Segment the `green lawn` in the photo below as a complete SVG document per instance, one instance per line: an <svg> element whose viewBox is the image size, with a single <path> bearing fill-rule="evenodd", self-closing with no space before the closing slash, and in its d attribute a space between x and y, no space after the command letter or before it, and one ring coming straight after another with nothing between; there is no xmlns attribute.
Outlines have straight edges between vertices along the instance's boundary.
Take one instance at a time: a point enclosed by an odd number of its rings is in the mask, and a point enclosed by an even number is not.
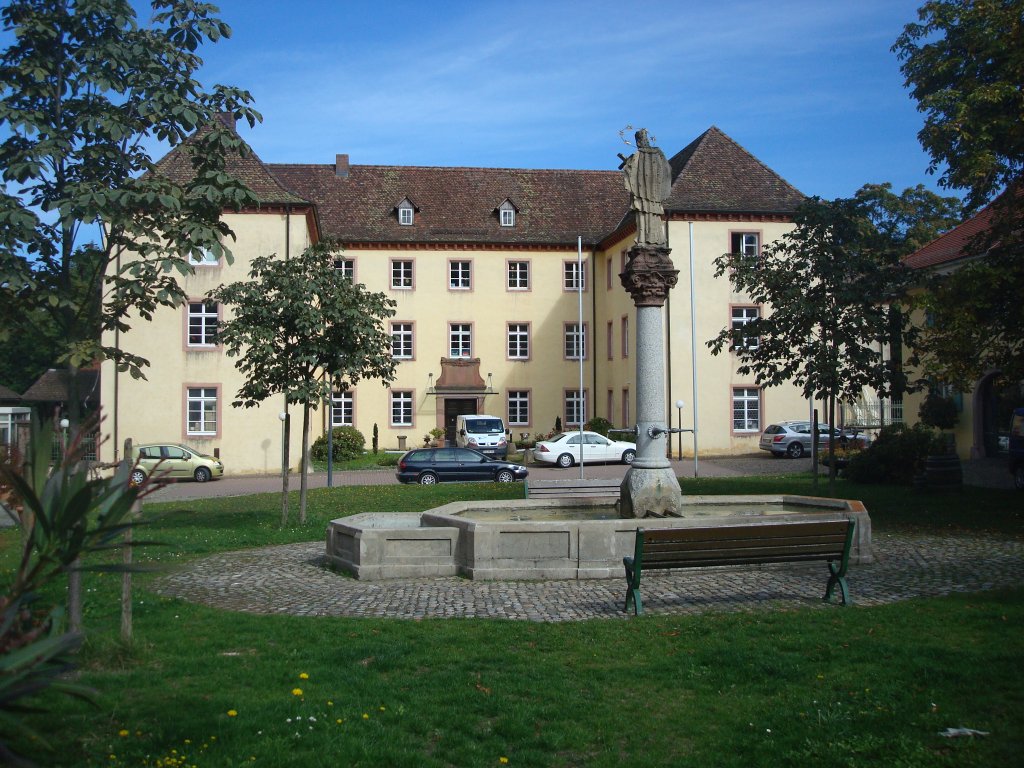
<svg viewBox="0 0 1024 768"><path fill-rule="evenodd" d="M350 766L562 766L990 766L1017 765L1024 742L1024 689L1021 678L1024 589L835 610L779 611L545 624L491 620L383 620L264 616L230 613L157 596L145 588L150 575L135 576L135 643L125 648L118 640L118 575L91 575L86 584L88 641L82 655L82 679L100 691L99 707L50 697L51 713L28 716L53 745L53 751L33 750L40 764L66 766ZM166 543L138 556L162 568L216 551L321 538L327 519L363 511L416 511L457 499L510 497L523 493L520 484L324 488L310 491L310 519L304 527L278 528L278 495L149 505L145 537ZM876 529L986 530L1021 536L1020 495L976 489L941 498L899 488L840 485L837 495L864 499ZM797 477L683 481L686 494L812 492L811 478ZM981 739L945 739L938 731L959 725L991 732ZM14 532L0 534L4 566L9 565Z"/></svg>

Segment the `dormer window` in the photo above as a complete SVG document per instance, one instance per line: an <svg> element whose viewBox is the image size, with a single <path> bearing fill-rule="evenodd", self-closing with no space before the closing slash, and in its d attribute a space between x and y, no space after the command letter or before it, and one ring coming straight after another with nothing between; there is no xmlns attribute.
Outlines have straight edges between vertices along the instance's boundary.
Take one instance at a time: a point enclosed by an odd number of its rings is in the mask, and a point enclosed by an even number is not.
<svg viewBox="0 0 1024 768"><path fill-rule="evenodd" d="M511 227L515 226L516 212L516 206L507 198L497 209L499 221L502 227Z"/></svg>
<svg viewBox="0 0 1024 768"><path fill-rule="evenodd" d="M407 197L400 202L396 208L398 217L399 224L405 226L411 226L414 222L416 207Z"/></svg>

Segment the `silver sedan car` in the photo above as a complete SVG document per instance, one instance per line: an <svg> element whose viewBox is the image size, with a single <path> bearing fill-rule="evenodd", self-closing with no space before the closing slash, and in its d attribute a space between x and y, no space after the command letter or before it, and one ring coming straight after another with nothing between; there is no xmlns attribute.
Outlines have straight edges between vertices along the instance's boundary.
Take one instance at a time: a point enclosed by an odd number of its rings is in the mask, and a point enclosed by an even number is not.
<svg viewBox="0 0 1024 768"><path fill-rule="evenodd" d="M811 453L812 428L811 421L788 421L769 425L760 436L759 448L770 452L777 457L785 456L789 458L797 459ZM819 423L818 428L818 438L819 446L827 446L831 430L828 425Z"/></svg>

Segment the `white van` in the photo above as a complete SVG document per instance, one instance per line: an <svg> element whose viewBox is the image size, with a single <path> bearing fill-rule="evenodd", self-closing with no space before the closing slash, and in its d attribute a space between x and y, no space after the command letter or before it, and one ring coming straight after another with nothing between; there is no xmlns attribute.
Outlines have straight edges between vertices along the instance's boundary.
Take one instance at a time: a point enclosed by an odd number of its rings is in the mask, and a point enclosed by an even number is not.
<svg viewBox="0 0 1024 768"><path fill-rule="evenodd" d="M502 418L486 415L469 415L458 415L456 425L456 445L476 450L487 455L502 459L507 458L508 446L505 428Z"/></svg>

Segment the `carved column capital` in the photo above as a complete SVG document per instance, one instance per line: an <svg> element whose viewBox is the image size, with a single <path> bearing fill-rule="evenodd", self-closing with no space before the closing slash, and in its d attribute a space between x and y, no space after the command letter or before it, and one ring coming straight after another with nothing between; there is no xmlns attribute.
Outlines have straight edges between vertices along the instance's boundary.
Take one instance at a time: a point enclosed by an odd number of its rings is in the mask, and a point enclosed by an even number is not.
<svg viewBox="0 0 1024 768"><path fill-rule="evenodd" d="M630 295L637 307L646 306L660 307L664 305L669 290L677 284L678 274L669 256L670 249L666 247L636 244L627 253L628 261L624 270L619 276L623 286Z"/></svg>

